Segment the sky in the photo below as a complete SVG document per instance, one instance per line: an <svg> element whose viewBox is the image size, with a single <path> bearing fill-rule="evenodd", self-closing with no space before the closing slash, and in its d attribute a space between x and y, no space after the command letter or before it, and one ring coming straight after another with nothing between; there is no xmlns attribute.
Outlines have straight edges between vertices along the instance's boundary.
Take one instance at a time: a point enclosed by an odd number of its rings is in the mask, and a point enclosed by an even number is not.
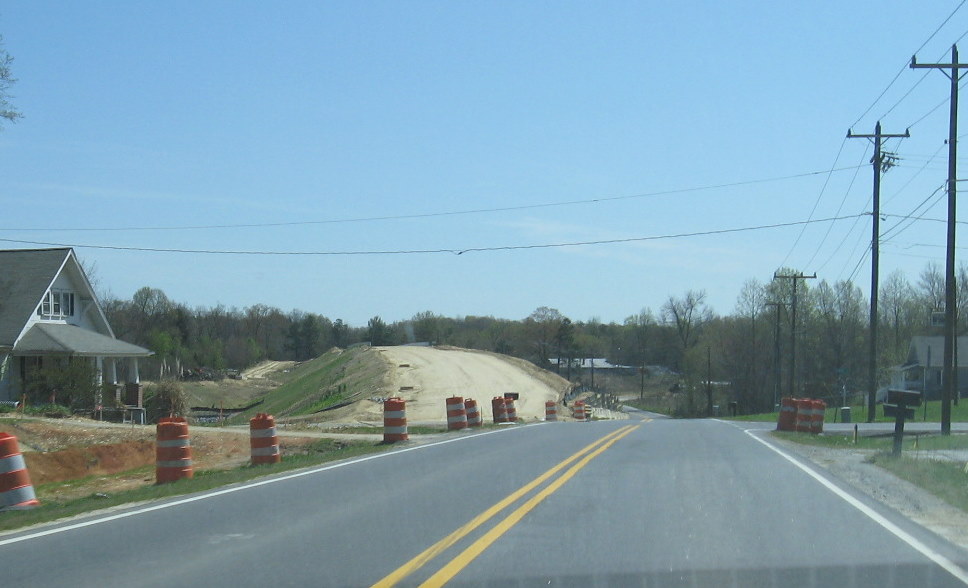
<svg viewBox="0 0 968 588"><path fill-rule="evenodd" d="M0 30L16 78L11 101L24 117L0 129L0 249L72 245L103 291L123 300L147 285L190 307L266 305L317 313L361 327L375 314L394 322L421 313L523 319L540 306L554 307L573 320L619 321L692 290L704 290L715 313L730 314L746 281L769 282L779 267L792 268L831 282L850 279L869 294L872 194L871 141L845 135L872 133L879 119L886 134L910 133L910 138L885 140L883 148L900 158L882 178L881 277L900 269L913 283L929 262L944 267L949 80L942 71L908 69L912 54L922 63L949 62L951 47L968 33L966 1L662 2L478 2L32 1L0 0Z"/></svg>

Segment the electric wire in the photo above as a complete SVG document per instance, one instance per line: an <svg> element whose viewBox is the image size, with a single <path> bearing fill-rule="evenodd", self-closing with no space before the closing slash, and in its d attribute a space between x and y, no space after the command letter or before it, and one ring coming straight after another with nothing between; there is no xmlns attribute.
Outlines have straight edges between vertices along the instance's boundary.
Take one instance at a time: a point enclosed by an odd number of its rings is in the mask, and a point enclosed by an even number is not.
<svg viewBox="0 0 968 588"><path fill-rule="evenodd" d="M0 238L0 242L49 246L138 252L225 255L274 256L348 256L428 254L449 253L460 256L465 253L527 250L614 244L727 234L797 226L805 224L851 219L868 213L847 216L742 227L650 236L556 243L476 247L425 249L324 251L277 251L255 250L224 250L163 248L51 242Z"/></svg>
<svg viewBox="0 0 968 588"><path fill-rule="evenodd" d="M850 127L855 126L871 111L890 89L905 70L908 69L909 63L906 61L891 81L864 112L858 118ZM964 5L968 0L962 0L955 8L929 36L914 52L915 55L923 49L938 33Z"/></svg>
<svg viewBox="0 0 968 588"><path fill-rule="evenodd" d="M487 213L516 211L628 200L736 187L802 178L824 174L829 177L831 173L852 170L852 166L800 173L784 176L674 189L628 195L604 197L500 207L381 216L260 223L250 223L207 225L122 227L73 227L61 228L39 227L31 228L9 227L0 227L0 231L39 232L106 232L139 231L202 230L240 228L256 228L353 223L443 217Z"/></svg>
<svg viewBox="0 0 968 588"><path fill-rule="evenodd" d="M808 217L808 220L812 219L817 209L829 182L831 176L838 163L846 143L848 136L845 135L839 148L836 156L831 166L831 170L827 175L815 202ZM801 229L779 267L784 267L786 263L798 245L806 229L807 225L803 225Z"/></svg>
<svg viewBox="0 0 968 588"><path fill-rule="evenodd" d="M855 171L841 201L841 202L834 216L839 216L844 206L856 180L865 159L870 148L869 142L863 152L861 158L861 163ZM814 253L806 263L804 267L810 267L822 249L834 227L834 223L829 223L826 232L817 247Z"/></svg>

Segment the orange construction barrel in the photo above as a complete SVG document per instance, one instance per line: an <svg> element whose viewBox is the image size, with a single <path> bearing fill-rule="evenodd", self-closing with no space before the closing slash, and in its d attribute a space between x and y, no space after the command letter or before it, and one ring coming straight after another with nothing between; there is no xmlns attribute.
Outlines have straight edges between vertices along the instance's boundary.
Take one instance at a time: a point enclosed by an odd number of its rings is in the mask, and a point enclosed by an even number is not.
<svg viewBox="0 0 968 588"><path fill-rule="evenodd" d="M156 484L172 482L185 478L193 478L192 454L189 434L189 429L186 419L182 417L161 418L156 427Z"/></svg>
<svg viewBox="0 0 968 588"><path fill-rule="evenodd" d="M483 424L480 412L476 400L467 397L464 402L468 427L481 427Z"/></svg>
<svg viewBox="0 0 968 588"><path fill-rule="evenodd" d="M397 396L384 400L384 442L388 442L405 441L409 439L406 415L406 402Z"/></svg>
<svg viewBox="0 0 968 588"><path fill-rule="evenodd" d="M812 400L806 399L795 399L796 407L795 432L810 432L813 418L813 407Z"/></svg>
<svg viewBox="0 0 968 588"><path fill-rule="evenodd" d="M494 397L492 400L492 408L493 422L496 424L508 422L505 400L503 397Z"/></svg>
<svg viewBox="0 0 968 588"><path fill-rule="evenodd" d="M447 398L445 402L447 418L447 426L448 430L459 430L468 427L466 412L463 397L456 396Z"/></svg>
<svg viewBox="0 0 968 588"><path fill-rule="evenodd" d="M265 413L258 413L255 418L250 419L250 439L251 461L252 465L277 463L281 462L281 454L273 416Z"/></svg>
<svg viewBox="0 0 968 588"><path fill-rule="evenodd" d="M813 400L812 403L813 411L811 423L811 433L816 434L822 433L825 415L826 403L822 400Z"/></svg>
<svg viewBox="0 0 968 588"><path fill-rule="evenodd" d="M518 421L515 404L513 398L505 398L505 408L507 417L507 421L513 423Z"/></svg>
<svg viewBox="0 0 968 588"><path fill-rule="evenodd" d="M795 431L796 415L797 409L796 400L792 398L782 398L781 403L780 412L778 416L777 427L777 431Z"/></svg>
<svg viewBox="0 0 968 588"><path fill-rule="evenodd" d="M557 403L553 401L546 401L545 405L546 413L545 420L548 422L552 422L557 421Z"/></svg>
<svg viewBox="0 0 968 588"><path fill-rule="evenodd" d="M40 502L36 498L23 457L19 450L18 442L15 436L5 433L0 433L0 511L25 509L39 506Z"/></svg>

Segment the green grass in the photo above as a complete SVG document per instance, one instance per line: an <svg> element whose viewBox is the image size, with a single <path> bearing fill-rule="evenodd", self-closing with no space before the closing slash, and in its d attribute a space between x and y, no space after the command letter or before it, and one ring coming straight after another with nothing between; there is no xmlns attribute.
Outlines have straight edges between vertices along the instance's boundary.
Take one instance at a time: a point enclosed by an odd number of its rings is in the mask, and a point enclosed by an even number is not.
<svg viewBox="0 0 968 588"><path fill-rule="evenodd" d="M772 431L772 435L778 438L802 444L834 448L853 449L868 449L886 451L892 450L893 444L893 438L892 434L873 436L859 436L857 444L853 443L853 434L835 434L827 433L820 435L804 433ZM902 451L958 450L968 449L968 434L955 434L948 436L937 434L914 434L908 433L904 435Z"/></svg>
<svg viewBox="0 0 968 588"><path fill-rule="evenodd" d="M0 530L9 530L83 514L91 511L120 505L161 499L204 491L224 486L243 482L260 477L385 450L392 446L376 443L348 443L326 439L322 439L308 447L305 454L284 456L282 463L256 466L249 465L230 470L208 470L196 471L194 478L162 485L153 485L116 493L105 497L92 496L63 501L45 498L45 491L55 489L58 485L63 486L64 482L53 483L34 487L42 506L28 510L0 512ZM151 475L152 467L143 468L146 476ZM116 476L131 475L130 471Z"/></svg>
<svg viewBox="0 0 968 588"><path fill-rule="evenodd" d="M925 419L925 406L915 408L915 417L912 422L940 422L941 414L941 401L928 401L927 406L927 411ZM723 417L729 420L759 422L777 422L779 412L772 412L731 417ZM951 410L951 422L968 422L968 399L963 399L958 406L952 405ZM851 412L852 422L862 423L867 421L867 410L865 405L853 405ZM825 423L840 423L840 408L828 406L825 415ZM894 422L894 417L883 417L883 409L879 404L876 409L874 422Z"/></svg>
<svg viewBox="0 0 968 588"><path fill-rule="evenodd" d="M924 459L917 459L903 456L896 459L889 454L880 453L872 457L871 462L901 478L906 480L928 491L948 503L964 511L968 511L968 476L961 465L955 463Z"/></svg>
<svg viewBox="0 0 968 588"><path fill-rule="evenodd" d="M291 370L287 375L287 381L265 395L263 403L233 418L236 422L249 419L257 413L269 413L277 417L311 414L337 404L348 399L361 389L362 383L357 381L347 382L348 365L365 350L356 349L338 353L327 353L317 358L302 363ZM343 387L342 392L339 387L342 382Z"/></svg>
<svg viewBox="0 0 968 588"><path fill-rule="evenodd" d="M653 397L647 397L644 399L637 399L628 401L623 403L638 409L661 414L669 415L669 403L667 400Z"/></svg>

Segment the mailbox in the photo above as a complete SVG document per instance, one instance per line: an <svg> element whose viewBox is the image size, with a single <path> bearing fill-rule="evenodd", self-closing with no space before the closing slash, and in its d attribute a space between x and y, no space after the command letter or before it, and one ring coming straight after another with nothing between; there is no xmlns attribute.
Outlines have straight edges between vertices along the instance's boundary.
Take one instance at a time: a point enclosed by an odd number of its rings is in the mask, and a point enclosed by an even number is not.
<svg viewBox="0 0 968 588"><path fill-rule="evenodd" d="M519 398L519 393L515 392L507 392L502 396L507 399L518 400Z"/></svg>
<svg viewBox="0 0 968 588"><path fill-rule="evenodd" d="M892 389L888 389L887 396L887 403L895 405L903 405L907 407L913 407L920 406L921 402L921 393L914 390Z"/></svg>

